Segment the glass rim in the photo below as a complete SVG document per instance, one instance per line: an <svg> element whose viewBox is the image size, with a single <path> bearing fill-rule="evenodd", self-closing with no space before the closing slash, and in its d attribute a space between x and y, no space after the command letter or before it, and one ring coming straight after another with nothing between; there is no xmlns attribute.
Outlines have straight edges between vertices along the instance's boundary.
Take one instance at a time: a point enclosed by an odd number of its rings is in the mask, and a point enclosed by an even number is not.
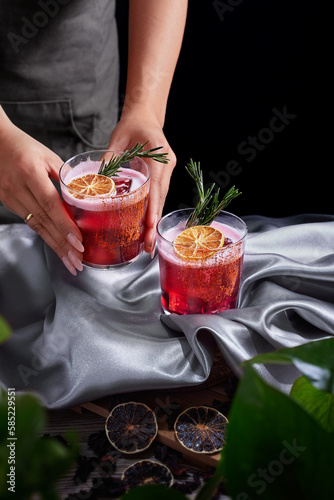
<svg viewBox="0 0 334 500"><path fill-rule="evenodd" d="M102 154L111 153L119 153L121 154L125 151L116 151L105 149L98 149L96 150L91 150L79 153L66 160L62 165L59 170L59 175L60 185L65 187L68 191L73 192L77 194L81 194L80 192L70 188L69 189L62 176L63 167L73 160L81 156L88 155L92 153ZM119 194L111 195L110 194L106 195L84 195L84 199L96 199L113 198L111 199L119 198L131 195L142 189L149 181L151 176L151 171L149 166L145 160L137 156L135 156L129 163L135 159L136 159L143 163L147 167L148 171L148 175L143 184L134 190L128 193ZM132 167L124 167L130 169Z"/></svg>
<svg viewBox="0 0 334 500"><path fill-rule="evenodd" d="M157 224L157 232L160 238L169 245L173 247L173 242L169 240L168 240L161 234L160 227L162 222L169 217L180 212L187 212L187 211L191 212L195 209L193 208L182 208L184 209L179 209L169 213L162 217L158 223ZM225 214L233 217L241 222L244 227L244 235L236 241L232 243L233 244L228 246L230 246L235 245L243 241L246 237L248 233L248 228L246 224L241 218L234 214L233 213L222 210L216 215L218 216L221 214ZM220 249L222 250L225 248L223 247Z"/></svg>

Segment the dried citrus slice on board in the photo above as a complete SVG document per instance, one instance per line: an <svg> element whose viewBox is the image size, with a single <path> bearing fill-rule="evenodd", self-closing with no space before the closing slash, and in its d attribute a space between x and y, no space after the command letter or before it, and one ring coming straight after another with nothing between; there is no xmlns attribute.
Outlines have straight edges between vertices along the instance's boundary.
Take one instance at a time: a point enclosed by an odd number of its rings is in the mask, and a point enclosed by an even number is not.
<svg viewBox="0 0 334 500"><path fill-rule="evenodd" d="M153 411L145 404L137 402L127 402L115 406L110 413L106 421L105 428L107 436L111 444L119 451L130 454L139 452L147 449L151 444L157 435L158 427L156 417Z"/></svg>
<svg viewBox="0 0 334 500"><path fill-rule="evenodd" d="M179 235L175 239L173 244L174 249L178 256L185 259L204 259L214 254L217 250L223 246L224 242L224 236L222 232L210 226L202 226L200 225L187 228Z"/></svg>
<svg viewBox="0 0 334 500"><path fill-rule="evenodd" d="M186 448L197 453L204 453L208 454L217 452L221 450L225 443L225 436L228 419L216 409L204 406L197 407L191 407L183 411L177 418L174 425L174 429L177 440Z"/></svg>
<svg viewBox="0 0 334 500"><path fill-rule="evenodd" d="M111 196L116 193L116 189L115 182L109 177L103 175L97 174L88 174L81 176L74 179L66 186L71 192L72 196L79 198L83 198L86 196L99 196L103 195L107 196Z"/></svg>
<svg viewBox="0 0 334 500"><path fill-rule="evenodd" d="M169 487L173 484L174 479L172 474L168 467L164 465L154 461L150 460L143 460L136 462L125 469L122 476L122 480L125 480L130 487L138 485L147 484L158 484Z"/></svg>

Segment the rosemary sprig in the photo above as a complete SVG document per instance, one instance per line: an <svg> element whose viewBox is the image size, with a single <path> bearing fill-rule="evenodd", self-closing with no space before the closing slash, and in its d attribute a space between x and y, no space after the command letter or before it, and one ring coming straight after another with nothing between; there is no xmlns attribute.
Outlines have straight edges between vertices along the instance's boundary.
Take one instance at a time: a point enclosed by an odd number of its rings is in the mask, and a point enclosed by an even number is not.
<svg viewBox="0 0 334 500"><path fill-rule="evenodd" d="M215 186L215 182L204 192L203 173L200 168L200 162L197 163L190 159L190 163L187 164L185 168L194 181L195 181L198 195L196 205L194 210L188 219L186 224L186 228L198 225L210 225L221 210L222 210L235 198L241 194L233 185L219 202L219 196L220 188L218 188L214 194L212 193Z"/></svg>
<svg viewBox="0 0 334 500"><path fill-rule="evenodd" d="M167 153L153 153L156 151L162 147L162 146L147 150L143 151L144 148L149 141L148 141L143 144L138 143L132 148L123 152L119 157L114 153L112 157L107 164L103 157L98 173L99 174L109 177L114 176L118 176L117 172L118 172L122 164L126 163L133 159L134 157L149 158L162 163L168 163L169 159L166 157Z"/></svg>

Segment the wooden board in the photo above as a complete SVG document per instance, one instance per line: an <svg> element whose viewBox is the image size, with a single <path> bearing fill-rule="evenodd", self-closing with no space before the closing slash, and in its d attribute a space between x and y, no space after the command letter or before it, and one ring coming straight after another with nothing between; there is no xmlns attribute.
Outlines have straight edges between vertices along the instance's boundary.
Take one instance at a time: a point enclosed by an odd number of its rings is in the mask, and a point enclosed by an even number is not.
<svg viewBox="0 0 334 500"><path fill-rule="evenodd" d="M210 455L195 453L183 447L175 438L174 431L168 429L167 418L167 414L160 409L164 408L173 407L173 403L177 404L181 411L192 406L196 406L203 405L212 406L213 400L217 399L222 402L228 401L224 386L224 382L233 375L223 359L219 352L217 352L210 375L206 382L196 386L170 390L162 390L134 392L117 395L117 399L121 402L135 401L144 403L157 413L158 429L157 440L162 443L182 453L186 461L200 466L211 467L216 467L220 453ZM100 399L85 403L80 406L101 416L107 418L110 411L110 397Z"/></svg>

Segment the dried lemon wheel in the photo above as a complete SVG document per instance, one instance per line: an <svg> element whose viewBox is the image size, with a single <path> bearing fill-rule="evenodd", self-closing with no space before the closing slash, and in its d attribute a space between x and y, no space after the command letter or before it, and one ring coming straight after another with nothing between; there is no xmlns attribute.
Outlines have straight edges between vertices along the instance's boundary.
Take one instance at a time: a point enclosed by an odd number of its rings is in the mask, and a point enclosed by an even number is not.
<svg viewBox="0 0 334 500"><path fill-rule="evenodd" d="M186 259L204 259L214 254L217 250L223 246L224 242L224 236L222 232L210 226L199 226L201 225L187 228L179 235L174 239L173 246L175 251L179 257Z"/></svg>
<svg viewBox="0 0 334 500"><path fill-rule="evenodd" d="M82 199L86 196L102 196L100 195L109 196L113 196L116 192L116 186L114 181L109 177L99 174L86 174L86 175L78 177L72 180L66 187L71 191L72 196L76 198Z"/></svg>
<svg viewBox="0 0 334 500"><path fill-rule="evenodd" d="M143 460L135 463L130 466L123 472L122 479L126 481L129 486L132 487L137 485L148 484L159 484L168 487L172 485L174 479L172 474L168 467L164 465L154 461L150 460Z"/></svg>
<svg viewBox="0 0 334 500"><path fill-rule="evenodd" d="M228 421L226 417L215 409L204 406L191 407L182 412L176 419L174 426L176 437L183 446L188 449L198 453L212 453L220 451L223 447L225 443L225 434Z"/></svg>
<svg viewBox="0 0 334 500"><path fill-rule="evenodd" d="M156 417L153 411L145 404L137 402L127 402L115 406L110 413L106 421L105 428L107 436L111 444L119 451L130 454L142 451L149 447L157 435L158 427Z"/></svg>

